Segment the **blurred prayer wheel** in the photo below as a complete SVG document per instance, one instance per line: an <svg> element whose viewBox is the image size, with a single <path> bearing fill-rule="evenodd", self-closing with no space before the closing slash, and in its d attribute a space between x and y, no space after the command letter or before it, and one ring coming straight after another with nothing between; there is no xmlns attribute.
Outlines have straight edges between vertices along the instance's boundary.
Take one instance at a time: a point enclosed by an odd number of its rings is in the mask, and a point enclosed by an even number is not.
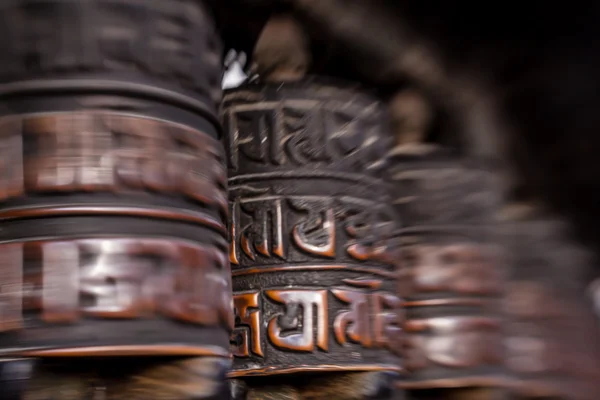
<svg viewBox="0 0 600 400"><path fill-rule="evenodd" d="M600 397L600 348L598 323L591 306L581 294L585 291L586 269L596 264L591 254L572 237L572 231L566 222L536 204L535 203L512 204L513 213L506 213L502 227L511 267L505 303L506 363L512 379L512 391L522 399L555 399L592 400Z"/></svg>
<svg viewBox="0 0 600 400"><path fill-rule="evenodd" d="M395 186L395 206L402 224L397 234L402 261L400 291L406 314L402 344L406 375L400 382L401 387L407 389L444 389L486 387L496 387L503 384L503 341L500 316L500 302L505 283L493 220L499 203L491 171L474 160L464 160L437 146L422 144L398 146L392 153L389 171Z"/></svg>
<svg viewBox="0 0 600 400"><path fill-rule="evenodd" d="M391 140L381 104L354 86L311 77L297 82L258 84L249 84L225 93L223 108L229 179L231 261L236 319L232 347L235 358L232 377L247 378L300 373L339 372L399 371L401 364L393 340L399 337L400 321L400 301L396 295L396 270L386 243L395 225L395 216L390 206L389 187L382 178L386 153ZM344 388L350 389L363 380L358 379Z"/></svg>
<svg viewBox="0 0 600 400"><path fill-rule="evenodd" d="M0 3L1 28L4 39L0 43L0 152L3 165L0 192L0 332L0 353L6 356L65 357L88 356L206 356L227 359L233 318L226 234L226 169L216 112L222 73L221 45L209 9L197 0L162 1L102 0L21 0Z"/></svg>

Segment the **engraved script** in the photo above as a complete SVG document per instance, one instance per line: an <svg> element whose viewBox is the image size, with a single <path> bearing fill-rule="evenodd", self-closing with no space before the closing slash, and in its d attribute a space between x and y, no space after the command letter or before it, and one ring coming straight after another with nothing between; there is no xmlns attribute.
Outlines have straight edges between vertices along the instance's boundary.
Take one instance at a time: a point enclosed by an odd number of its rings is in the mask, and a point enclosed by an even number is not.
<svg viewBox="0 0 600 400"><path fill-rule="evenodd" d="M317 337L316 345L320 350L328 351L328 343L327 324L328 319L327 290L314 291L308 290L267 290L265 293L269 299L285 305L285 313L270 319L268 326L268 333L270 341L277 347L285 350L311 352L315 347L314 331ZM299 333L288 333L299 330Z"/></svg>

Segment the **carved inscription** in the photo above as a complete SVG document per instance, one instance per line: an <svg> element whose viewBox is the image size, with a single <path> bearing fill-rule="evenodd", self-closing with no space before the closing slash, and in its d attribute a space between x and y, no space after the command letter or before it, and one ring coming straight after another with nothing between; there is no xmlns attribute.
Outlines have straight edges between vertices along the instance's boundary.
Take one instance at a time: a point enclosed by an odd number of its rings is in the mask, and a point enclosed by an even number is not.
<svg viewBox="0 0 600 400"><path fill-rule="evenodd" d="M349 305L350 310L339 313L336 317L333 325L336 340L343 345L349 340L356 343L360 343L363 347L385 347L393 351L398 351L392 344L400 336L401 308L401 302L399 298L393 295L381 292L370 294L351 288L335 288L331 291L337 299ZM371 281L374 285L379 286L381 282ZM347 281L350 285L355 282Z"/></svg>
<svg viewBox="0 0 600 400"><path fill-rule="evenodd" d="M237 318L232 343L234 355L240 358L249 357L251 353L260 357L264 356L263 344L265 337L275 349L292 352L327 352L331 351L330 338L335 338L338 346L347 346L351 343L355 343L365 348L384 348L398 350L392 343L398 338L402 319L401 302L396 296L379 290L373 291L381 286L381 280L367 280L369 286L365 286L365 281L345 280L348 285L329 289L269 289L262 292L257 291L235 295L234 300ZM278 305L280 312L265 314L265 301Z"/></svg>
<svg viewBox="0 0 600 400"><path fill-rule="evenodd" d="M285 312L269 322L268 329L269 339L277 348L295 351L313 351L315 347L314 330L317 336L316 345L320 350L328 351L327 328L328 313L327 304L327 291L323 290L312 291L308 290L270 290L265 292L268 298L285 306ZM298 330L301 332L284 334L285 330ZM316 318L316 326L312 328Z"/></svg>
<svg viewBox="0 0 600 400"><path fill-rule="evenodd" d="M282 162L282 156L283 152L281 147L280 138L272 136L277 134L277 130L274 126L277 120L277 111L271 108L266 107L264 105L248 105L240 106L225 117L224 121L226 129L230 134L229 142L230 146L230 166L237 170L238 166L240 153L249 159L256 162L263 163L272 163L279 166Z"/></svg>
<svg viewBox="0 0 600 400"><path fill-rule="evenodd" d="M381 203L370 204L361 199L346 197L343 202L344 206L343 216L344 220L344 231L348 239L346 250L347 254L355 260L377 262L389 265L398 265L399 257L394 253L398 252L396 244L392 239L396 228L396 216L390 208Z"/></svg>
<svg viewBox="0 0 600 400"><path fill-rule="evenodd" d="M239 236L239 245L246 256L252 260L256 260L256 254L258 253L265 257L270 257L277 256L282 258L285 256L284 251L282 222L283 223L281 199L271 198L259 198L254 201L250 201L234 205L232 212L234 220L238 218L242 209L246 215L251 216L252 222L248 223L242 228ZM232 247L232 263L239 264L236 245ZM232 227L234 236L236 234L237 227Z"/></svg>
<svg viewBox="0 0 600 400"><path fill-rule="evenodd" d="M226 257L220 250L183 241L158 239L83 239L67 241L41 241L4 245L0 245L3 278L0 294L0 328L4 331L16 329L22 326L22 312L38 312L41 320L48 323L72 323L86 317L117 319L129 319L155 317L161 316L200 325L233 325L230 274Z"/></svg>
<svg viewBox="0 0 600 400"><path fill-rule="evenodd" d="M96 112L56 114L47 116L7 117L0 119L0 152L4 166L0 184L0 200L28 193L45 192L79 192L102 191L123 193L145 191L182 195L201 203L217 207L225 214L227 210L225 190L227 173L221 163L222 151L218 142L202 133L180 125L143 118Z"/></svg>
<svg viewBox="0 0 600 400"><path fill-rule="evenodd" d="M233 265L248 265L254 263L259 264L269 260L273 263L283 263L297 252L305 256L321 259L334 259L338 256L347 255L353 261L375 261L389 265L393 265L395 261L390 256L389 238L392 234L394 224L392 215L380 204L352 198L336 199L328 197L310 196L270 196L267 189L261 190L246 186L230 188L235 198L230 204L231 223L230 228L231 245L230 252L230 260ZM341 234L345 241L342 249L338 249ZM247 197L238 196L239 191L254 194Z"/></svg>
<svg viewBox="0 0 600 400"><path fill-rule="evenodd" d="M266 166L289 167L308 165L346 167L350 170L366 173L381 167L382 160L389 143L382 133L382 127L378 109L375 103L364 105L344 101L290 100L276 102L264 101L260 103L250 104L229 105L226 109L223 118L230 155L230 168L235 171L247 163L252 163ZM382 135L377 140L373 140L376 133ZM229 101L226 95L225 104Z"/></svg>
<svg viewBox="0 0 600 400"><path fill-rule="evenodd" d="M237 357L248 357L250 354L250 350L255 354L259 356L264 356L260 334L260 325L261 321L260 316L259 293L255 292L249 293L234 295L234 307L236 315L236 326L232 336L234 340L239 338L239 342L234 344L232 352Z"/></svg>
<svg viewBox="0 0 600 400"><path fill-rule="evenodd" d="M297 210L304 211L307 215L305 219L293 227L292 233L295 244L303 251L309 254L330 258L335 257L336 225L335 227L334 212L331 204L331 200L327 199L313 200L313 201L302 199L290 199L291 206Z"/></svg>

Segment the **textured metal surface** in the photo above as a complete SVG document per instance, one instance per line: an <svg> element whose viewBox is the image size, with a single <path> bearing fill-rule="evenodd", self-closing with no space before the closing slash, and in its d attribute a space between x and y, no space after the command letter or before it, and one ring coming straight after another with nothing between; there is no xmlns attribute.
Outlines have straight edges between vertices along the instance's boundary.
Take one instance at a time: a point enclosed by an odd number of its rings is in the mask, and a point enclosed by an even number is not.
<svg viewBox="0 0 600 400"><path fill-rule="evenodd" d="M0 43L0 52L5 60L0 67L0 93L35 92L55 90L63 91L77 87L87 91L111 89L115 92L132 91L158 97L178 99L201 110L213 111L220 98L220 86L222 73L221 44L210 14L201 1L191 0L160 1L110 0L83 1L73 0L9 0L0 4L0 17L3 22L0 31L5 40Z"/></svg>
<svg viewBox="0 0 600 400"><path fill-rule="evenodd" d="M248 85L226 93L223 108L226 144L229 157L229 185L231 216L230 240L236 322L232 343L235 359L232 377L246 377L300 372L400 370L400 361L392 352L398 349L392 342L398 335L401 314L395 293L396 271L385 242L394 227L394 215L388 204L388 187L380 178L389 141L385 126L385 116L378 102L353 88L307 78L301 82L261 86Z"/></svg>
<svg viewBox="0 0 600 400"><path fill-rule="evenodd" d="M402 347L407 375L399 386L409 389L448 388L499 385L502 381L503 351L499 302L504 286L503 267L494 232L493 217L498 201L490 172L481 165L461 159L438 147L416 144L397 147L392 153L389 172L396 189L394 204L402 221L402 227L397 233L403 263L400 290L406 314Z"/></svg>

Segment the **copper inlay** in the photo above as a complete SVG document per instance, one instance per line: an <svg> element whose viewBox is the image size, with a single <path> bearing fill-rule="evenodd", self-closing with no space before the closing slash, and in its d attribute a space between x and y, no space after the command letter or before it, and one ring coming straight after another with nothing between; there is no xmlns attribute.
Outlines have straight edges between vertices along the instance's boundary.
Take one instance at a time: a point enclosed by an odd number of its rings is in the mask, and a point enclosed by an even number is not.
<svg viewBox="0 0 600 400"><path fill-rule="evenodd" d="M483 299L469 298L449 298L445 299L435 299L423 300L407 301L402 303L402 307L416 307L439 306L484 306L490 302Z"/></svg>
<svg viewBox="0 0 600 400"><path fill-rule="evenodd" d="M241 269L232 271L232 276L240 276L257 274L277 272L306 271L311 271L318 270L316 271L329 270L342 270L372 274L397 279L397 273L384 271L378 269L336 264L338 265L296 265L274 266L264 266L256 268Z"/></svg>
<svg viewBox="0 0 600 400"><path fill-rule="evenodd" d="M400 381L395 385L402 389L436 389L441 388L446 389L472 387L507 387L511 386L511 382L509 379L501 377L467 377L463 378L455 378L437 379L418 381Z"/></svg>
<svg viewBox="0 0 600 400"><path fill-rule="evenodd" d="M27 357L87 357L92 356L96 357L133 356L204 356L230 358L230 353L221 348L208 346L204 347L199 347L180 345L125 345L123 346L109 346L87 347L56 349L50 349L32 350L15 352L16 355Z"/></svg>
<svg viewBox="0 0 600 400"><path fill-rule="evenodd" d="M351 366L329 365L320 365L316 366L302 366L285 368L271 367L256 369L232 371L228 375L229 378L247 377L256 376L264 376L285 374L298 373L325 372L359 372L384 371L403 372L402 368L395 365L369 365Z"/></svg>

